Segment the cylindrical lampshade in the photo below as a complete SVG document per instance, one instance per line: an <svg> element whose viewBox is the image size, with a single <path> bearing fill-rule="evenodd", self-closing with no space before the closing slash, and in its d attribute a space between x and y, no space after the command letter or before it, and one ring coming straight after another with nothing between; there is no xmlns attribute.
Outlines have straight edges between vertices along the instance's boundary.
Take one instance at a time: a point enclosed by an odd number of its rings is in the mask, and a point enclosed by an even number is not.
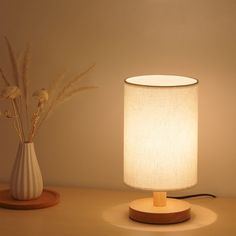
<svg viewBox="0 0 236 236"><path fill-rule="evenodd" d="M176 190L191 187L197 183L197 153L198 139L197 135L198 131L198 80L181 76L163 75L150 75L144 76L131 77L125 80L124 110L124 182L128 185L136 188L160 191Z"/></svg>

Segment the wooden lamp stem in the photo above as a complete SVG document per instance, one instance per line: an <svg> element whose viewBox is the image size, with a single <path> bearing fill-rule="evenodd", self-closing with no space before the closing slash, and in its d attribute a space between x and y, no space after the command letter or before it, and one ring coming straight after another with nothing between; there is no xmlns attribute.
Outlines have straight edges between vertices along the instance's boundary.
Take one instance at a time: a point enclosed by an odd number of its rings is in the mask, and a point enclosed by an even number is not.
<svg viewBox="0 0 236 236"><path fill-rule="evenodd" d="M153 192L153 206L158 207L165 207L166 205L167 197L167 193L165 192Z"/></svg>

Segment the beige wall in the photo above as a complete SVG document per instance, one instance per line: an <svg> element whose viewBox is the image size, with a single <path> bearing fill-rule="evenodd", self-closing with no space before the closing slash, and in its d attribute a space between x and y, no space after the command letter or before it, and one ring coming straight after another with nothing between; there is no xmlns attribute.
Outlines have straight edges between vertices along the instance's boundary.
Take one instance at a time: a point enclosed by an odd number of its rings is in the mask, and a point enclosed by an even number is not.
<svg viewBox="0 0 236 236"><path fill-rule="evenodd" d="M123 104L123 79L129 76L143 74L175 74L195 77L200 80L199 155L199 184L189 192L210 192L222 195L236 195L236 38L236 1L230 0L121 0L117 1L113 0L0 0L0 35L7 35L18 50L22 49L26 41L33 41L33 56L31 75L34 87L45 87L60 72L66 67L73 75L95 61L97 66L88 80L89 84L99 85L99 89L83 93L59 108L41 130L35 142L39 160L46 184L86 186L125 189L122 178ZM17 137L6 121L0 121L0 181L8 181L17 145ZM6 51L3 39L0 39L0 64L6 67Z"/></svg>

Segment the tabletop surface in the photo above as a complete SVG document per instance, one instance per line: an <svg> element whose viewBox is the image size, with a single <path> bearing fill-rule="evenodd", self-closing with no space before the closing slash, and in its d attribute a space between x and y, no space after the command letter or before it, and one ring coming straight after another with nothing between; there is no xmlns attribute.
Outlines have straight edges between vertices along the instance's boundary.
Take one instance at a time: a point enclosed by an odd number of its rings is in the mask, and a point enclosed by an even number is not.
<svg viewBox="0 0 236 236"><path fill-rule="evenodd" d="M131 236L154 235L182 236L189 235L193 236L198 235L216 236L221 235L233 236L236 235L236 217L235 213L236 207L236 198L218 198L214 199L208 198L192 199L188 200L196 209L195 213L201 215L202 219L198 217L199 221L195 219L176 225L161 226L155 225L147 225L135 222L128 218L128 203L136 198L149 197L149 193L93 189L79 188L59 188L51 188L57 191L61 194L61 200L59 204L53 207L37 210L11 210L0 208L0 235L8 236L12 235L17 236L44 236L48 235L53 236L70 236L79 235L83 236L90 235L114 236L119 235ZM207 225L204 225L207 221L211 222Z"/></svg>

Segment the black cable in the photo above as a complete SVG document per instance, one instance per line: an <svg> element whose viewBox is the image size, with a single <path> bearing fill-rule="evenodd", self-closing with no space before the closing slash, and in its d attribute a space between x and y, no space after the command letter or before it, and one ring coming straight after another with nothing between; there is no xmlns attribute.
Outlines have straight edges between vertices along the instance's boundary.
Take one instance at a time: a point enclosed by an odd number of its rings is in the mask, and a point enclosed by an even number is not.
<svg viewBox="0 0 236 236"><path fill-rule="evenodd" d="M200 194L195 194L189 195L179 196L173 197L175 196L168 196L168 198L181 199L191 198L200 197L209 197L216 198L216 195L206 193L202 193Z"/></svg>

